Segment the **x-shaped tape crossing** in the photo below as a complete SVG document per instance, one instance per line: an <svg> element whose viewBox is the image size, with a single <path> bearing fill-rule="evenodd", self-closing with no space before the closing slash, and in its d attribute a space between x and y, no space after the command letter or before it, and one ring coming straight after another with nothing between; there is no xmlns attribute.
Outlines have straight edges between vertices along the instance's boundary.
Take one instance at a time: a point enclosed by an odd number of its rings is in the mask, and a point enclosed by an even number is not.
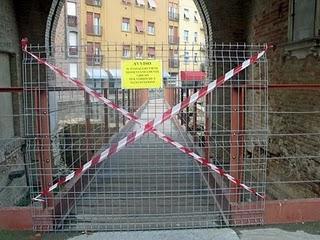
<svg viewBox="0 0 320 240"><path fill-rule="evenodd" d="M98 164L127 146L128 145L133 143L145 134L151 132L156 135L165 142L177 148L177 149L191 157L202 165L225 177L234 184L252 193L260 198L265 198L262 194L258 193L255 189L246 185L224 171L224 169L209 162L209 159L200 156L189 148L180 144L156 129L156 126L170 119L178 113L191 105L201 98L205 96L245 69L259 60L266 52L270 48L268 46L261 52L252 56L244 62L193 94L185 99L181 102L168 110L161 115L150 121L145 123L133 114L115 104L115 103L101 95L101 94L90 88L80 81L71 77L62 70L39 57L27 50L27 40L22 40L22 50L38 61L38 63L46 66L52 70L55 74L59 75L71 83L114 110L119 112L128 119L142 126L137 130L132 132L126 137L122 139L117 143L113 144L107 149L94 157L80 168L66 176L61 178L53 185L44 189L40 194L32 199L35 201L45 201L40 197L45 197L55 189L69 181L73 178L81 175L89 169L89 168Z"/></svg>

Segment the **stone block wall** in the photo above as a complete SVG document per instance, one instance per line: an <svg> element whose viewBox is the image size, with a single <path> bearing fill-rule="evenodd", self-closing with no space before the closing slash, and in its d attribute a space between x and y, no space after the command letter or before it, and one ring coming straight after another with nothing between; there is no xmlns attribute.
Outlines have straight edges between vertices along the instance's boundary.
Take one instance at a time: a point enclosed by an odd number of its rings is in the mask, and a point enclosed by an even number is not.
<svg viewBox="0 0 320 240"><path fill-rule="evenodd" d="M26 166L24 161L23 142L21 139L12 139L9 141L0 140L0 207L10 207L20 205L26 205L27 203L22 203L23 199L27 197L27 195L29 188L27 185L27 179L28 175L26 170Z"/></svg>

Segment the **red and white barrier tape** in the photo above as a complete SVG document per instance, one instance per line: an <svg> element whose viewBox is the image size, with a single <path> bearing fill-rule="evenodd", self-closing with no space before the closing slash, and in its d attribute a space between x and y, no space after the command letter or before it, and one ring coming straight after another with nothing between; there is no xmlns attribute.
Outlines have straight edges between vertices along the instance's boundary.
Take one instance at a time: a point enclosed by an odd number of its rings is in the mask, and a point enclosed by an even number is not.
<svg viewBox="0 0 320 240"><path fill-rule="evenodd" d="M78 80L72 78L62 70L42 59L33 54L27 50L27 41L21 43L23 51L35 58L39 63L47 66L57 74L58 74L83 90L93 97L99 100L113 109L122 113L127 118L136 122L144 127L132 133L100 154L94 157L81 168L71 173L64 178L62 178L56 183L39 194L34 200L39 201L45 201L39 198L45 196L59 186L64 184L76 176L80 176L91 167L101 162L121 149L125 146L134 142L143 135L148 132L152 132L168 143L174 146L191 157L193 158L201 164L209 168L222 176L226 177L228 180L261 198L265 197L257 192L254 188L249 187L242 183L239 180L228 174L221 168L209 162L209 160L198 155L190 149L185 147L154 128L157 124L159 118L156 119L145 124L134 115L116 105L110 100L105 98L100 94L88 87ZM264 55L268 48L267 46L266 49L260 53L253 56L243 63L215 81L213 82L179 104L170 109L162 115L162 120L159 124L171 118L175 114L194 103L200 98L203 97L217 87L222 85L226 81L234 76L249 66L254 63ZM152 129L149 125L153 123L154 127ZM188 104L184 103L186 100L190 100ZM171 116L167 115L171 109ZM179 106L181 110L174 109ZM142 135L140 135L141 130L143 130ZM202 92L206 89L205 93Z"/></svg>

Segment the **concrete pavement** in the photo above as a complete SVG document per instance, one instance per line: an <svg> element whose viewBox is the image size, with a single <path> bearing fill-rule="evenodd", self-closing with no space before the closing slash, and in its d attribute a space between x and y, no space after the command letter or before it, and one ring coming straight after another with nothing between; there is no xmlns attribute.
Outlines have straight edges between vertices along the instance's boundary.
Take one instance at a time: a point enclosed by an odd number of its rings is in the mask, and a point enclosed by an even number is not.
<svg viewBox="0 0 320 240"><path fill-rule="evenodd" d="M275 228L262 228L260 229L247 229L243 230L223 229L211 229L189 230L160 231L132 232L95 233L87 235L85 234L67 239L70 240L106 240L110 239L115 240L161 240L165 239L176 240L320 240L320 235L314 235L299 230L297 231L286 231L281 229Z"/></svg>

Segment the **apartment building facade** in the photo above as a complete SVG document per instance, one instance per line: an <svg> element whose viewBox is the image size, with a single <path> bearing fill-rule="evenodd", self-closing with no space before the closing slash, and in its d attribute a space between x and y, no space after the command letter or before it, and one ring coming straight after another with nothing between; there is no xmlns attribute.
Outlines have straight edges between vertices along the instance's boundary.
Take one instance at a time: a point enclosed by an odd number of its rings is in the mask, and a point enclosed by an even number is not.
<svg viewBox="0 0 320 240"><path fill-rule="evenodd" d="M202 23L198 12L193 0L116 0L112 1L98 0L67 0L65 4L65 14L61 14L65 17L59 24L56 45L67 45L66 54L68 69L71 76L83 79L92 87L120 87L121 71L121 61L128 59L161 59L163 66L163 78L171 85L181 86L181 80L190 80L190 78L203 78L203 64L205 56L204 47L205 38ZM64 30L60 29L64 26Z"/></svg>
<svg viewBox="0 0 320 240"><path fill-rule="evenodd" d="M169 58L168 62L170 77L170 81L168 81L168 84L175 85L179 78L179 45L180 41L179 36L179 27L180 15L179 11L180 7L179 0L169 0L168 7L168 13L169 25L168 32L169 54Z"/></svg>
<svg viewBox="0 0 320 240"><path fill-rule="evenodd" d="M205 48L205 34L202 22L197 8L193 0L180 0L180 14L179 27L180 31L179 33L180 39L179 43L180 47L180 61L179 65L180 73L180 84L195 84L195 82L201 81L205 79L205 69L204 65L206 57Z"/></svg>
<svg viewBox="0 0 320 240"><path fill-rule="evenodd" d="M86 20L82 22L81 29L81 44L86 45L86 49L82 54L86 62L83 68L86 69L84 78L89 79L94 79L96 85L98 78L102 79L108 79L108 87L120 87L121 71L121 61L128 59L161 59L163 66L163 78L168 77L168 62L167 58L168 39L168 35L167 31L168 27L168 1L144 0L118 0L114 1L92 0L87 0L81 3L81 18ZM106 87L106 84L100 83Z"/></svg>
<svg viewBox="0 0 320 240"><path fill-rule="evenodd" d="M61 64L65 71L69 73L71 77L75 78L79 77L79 61L81 55L80 42L80 28L81 24L80 11L80 0L68 0L65 2L65 6L62 10L61 15L58 22L56 35L55 36L54 57L57 64Z"/></svg>

